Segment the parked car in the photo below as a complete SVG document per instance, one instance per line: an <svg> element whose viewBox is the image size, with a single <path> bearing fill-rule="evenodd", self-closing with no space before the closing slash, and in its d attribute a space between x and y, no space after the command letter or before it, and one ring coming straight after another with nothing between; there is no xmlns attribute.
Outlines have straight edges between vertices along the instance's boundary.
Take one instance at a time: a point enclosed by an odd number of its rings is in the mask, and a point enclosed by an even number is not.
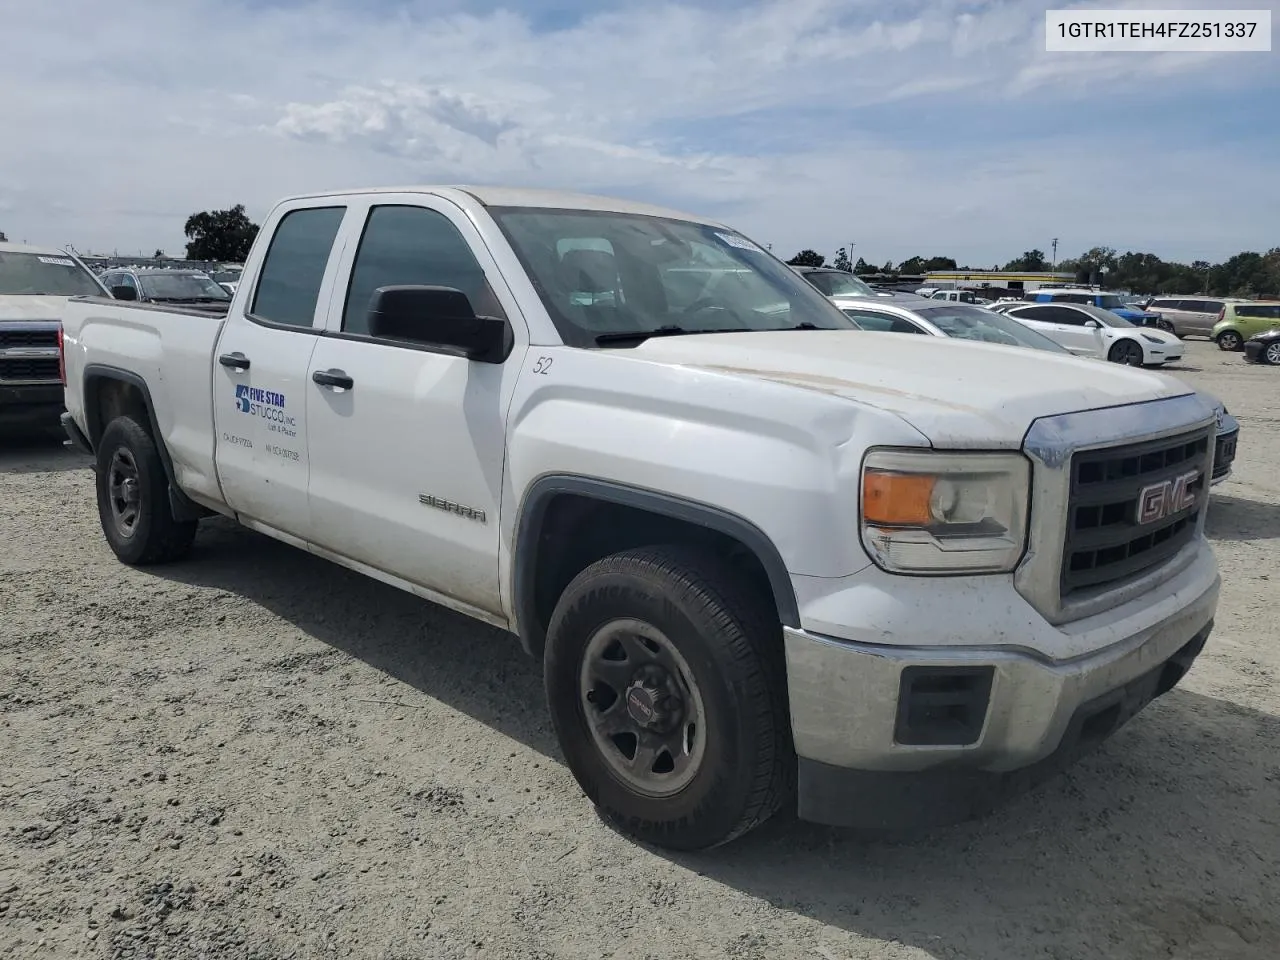
<svg viewBox="0 0 1280 960"><path fill-rule="evenodd" d="M157 269L112 269L104 272L101 279L116 299L136 301L146 303L164 303L211 309L216 312L226 308L232 295L205 273L194 270L161 268Z"/></svg>
<svg viewBox="0 0 1280 960"><path fill-rule="evenodd" d="M849 272L832 268L820 268L800 266L793 266L792 270L807 280L827 297L840 296L880 297L892 295L876 290L856 276Z"/></svg>
<svg viewBox="0 0 1280 960"><path fill-rule="evenodd" d="M1274 365L1280 365L1280 323L1276 328L1253 336L1244 343L1244 352L1247 360L1251 362Z"/></svg>
<svg viewBox="0 0 1280 960"><path fill-rule="evenodd" d="M1169 326L1158 313L1135 308L1126 303L1124 295L1093 290L1072 288L1046 289L1042 288L1023 295L1024 302L1091 305L1101 309L1111 311L1136 326L1155 327L1172 332Z"/></svg>
<svg viewBox="0 0 1280 960"><path fill-rule="evenodd" d="M1179 337L1194 336L1210 337L1221 312L1226 304L1249 302L1241 299L1179 296L1175 297L1156 297L1151 300L1148 309L1158 314L1171 325L1170 331Z"/></svg>
<svg viewBox="0 0 1280 960"><path fill-rule="evenodd" d="M1056 342L1031 328L997 312L962 303L941 303L931 298L912 297L895 302L881 303L855 298L833 298L837 306L863 330L868 331L918 334L1033 348L1060 354L1071 354L1068 350Z"/></svg>
<svg viewBox="0 0 1280 960"><path fill-rule="evenodd" d="M1280 301L1240 301L1226 303L1219 315L1219 319L1212 329L1211 336L1223 351L1241 350L1245 341L1280 325Z"/></svg>
<svg viewBox="0 0 1280 960"><path fill-rule="evenodd" d="M234 294L242 272L242 268L238 267L211 271L209 274L210 279L217 283L230 294Z"/></svg>
<svg viewBox="0 0 1280 960"><path fill-rule="evenodd" d="M1157 366L1182 359L1185 348L1176 336L1161 330L1138 327L1112 311L1087 304L1054 303L994 304L993 308L1049 337L1078 356L1095 357L1133 366Z"/></svg>
<svg viewBox="0 0 1280 960"><path fill-rule="evenodd" d="M1211 633L1221 581L1204 529L1215 422L1210 406L1177 379L1047 352L865 332L780 261L726 225L627 201L524 189L444 187L310 195L279 203L265 219L232 302L221 314L95 298L69 304L64 335L69 435L95 457L97 504L105 541L124 564L164 563L189 552L201 517L218 514L511 632L542 661L551 720L569 769L606 818L642 840L684 850L727 843L794 800L803 819L877 827L953 822L1063 766L1182 680ZM721 269L698 290L687 271Z"/></svg>
<svg viewBox="0 0 1280 960"><path fill-rule="evenodd" d="M59 369L59 348L60 324L69 296L103 296L106 292L94 275L75 255L55 249L0 242L0 426L57 429L63 407L63 389Z"/></svg>
<svg viewBox="0 0 1280 960"><path fill-rule="evenodd" d="M1062 354L1071 353L1066 348L1026 324L996 311L960 304L944 306L925 300L917 304L906 303L884 304L850 298L834 301L862 330L928 335L1019 346ZM1211 484L1215 486L1228 478L1236 455L1239 425L1220 399L1201 391L1202 398L1214 410L1216 423L1215 455Z"/></svg>
<svg viewBox="0 0 1280 960"><path fill-rule="evenodd" d="M971 291L963 290L940 290L934 292L929 295L929 299L937 301L959 302L964 303L971 304L976 302L977 298Z"/></svg>

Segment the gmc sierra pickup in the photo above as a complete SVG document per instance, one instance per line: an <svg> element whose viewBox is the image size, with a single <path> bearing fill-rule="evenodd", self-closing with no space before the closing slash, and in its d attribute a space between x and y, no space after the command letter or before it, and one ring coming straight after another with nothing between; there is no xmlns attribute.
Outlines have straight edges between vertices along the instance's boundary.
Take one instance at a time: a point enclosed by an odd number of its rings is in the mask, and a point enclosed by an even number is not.
<svg viewBox="0 0 1280 960"><path fill-rule="evenodd" d="M1220 575L1203 531L1214 453L1215 413L1188 388L1161 374L997 345L858 331L819 291L739 232L705 219L624 201L561 193L484 187L383 190L290 198L270 212L226 315L88 298L71 303L63 319L68 434L95 455L98 508L106 541L125 564L171 562L189 551L200 518L214 513L510 631L543 663L548 705L569 768L601 813L637 838L676 848L712 847L744 833L790 802L809 820L867 827L937 824L977 815L1096 744L1180 680L1207 640L1216 608Z"/></svg>
<svg viewBox="0 0 1280 960"><path fill-rule="evenodd" d="M69 296L106 295L106 291L93 274L75 256L62 251L0 242L0 428L13 426L57 429L64 402L64 391L59 369L58 337L61 316Z"/></svg>

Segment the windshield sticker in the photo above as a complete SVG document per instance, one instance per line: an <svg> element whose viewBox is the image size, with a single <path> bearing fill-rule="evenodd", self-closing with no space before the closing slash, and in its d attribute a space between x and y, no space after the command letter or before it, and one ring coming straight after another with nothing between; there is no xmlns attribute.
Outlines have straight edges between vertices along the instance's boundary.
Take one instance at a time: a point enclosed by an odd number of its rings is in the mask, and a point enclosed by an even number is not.
<svg viewBox="0 0 1280 960"><path fill-rule="evenodd" d="M737 235L717 232L714 235L727 245L756 253L764 253L759 247L742 237Z"/></svg>
<svg viewBox="0 0 1280 960"><path fill-rule="evenodd" d="M37 256L39 262L47 264L69 267L75 267L74 261L68 258L64 258L45 256Z"/></svg>

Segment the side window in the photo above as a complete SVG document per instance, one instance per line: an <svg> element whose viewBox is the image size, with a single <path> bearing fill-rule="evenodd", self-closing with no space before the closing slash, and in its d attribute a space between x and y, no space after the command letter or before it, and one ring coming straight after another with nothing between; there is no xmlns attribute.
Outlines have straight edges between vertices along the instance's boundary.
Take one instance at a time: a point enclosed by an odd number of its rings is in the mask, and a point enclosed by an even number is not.
<svg viewBox="0 0 1280 960"><path fill-rule="evenodd" d="M1224 303L1217 301L1202 301L1201 305L1198 309L1207 313L1216 314L1224 309Z"/></svg>
<svg viewBox="0 0 1280 960"><path fill-rule="evenodd" d="M844 309L844 313L856 322L865 331L891 332L897 319L893 316L871 311L852 309Z"/></svg>
<svg viewBox="0 0 1280 960"><path fill-rule="evenodd" d="M466 294L477 315L504 317L504 313L469 245L452 223L441 213L423 207L386 205L373 208L370 212L353 265L343 316L342 331L367 335L369 308L375 291L381 287L397 285L424 285L452 287Z"/></svg>
<svg viewBox="0 0 1280 960"><path fill-rule="evenodd" d="M1081 312L1062 306L1043 305L1018 309L1012 312L1016 317L1041 322L1068 325L1082 325L1084 316Z"/></svg>
<svg viewBox="0 0 1280 960"><path fill-rule="evenodd" d="M1152 310L1161 310L1184 309L1182 310L1197 309L1193 306L1189 306L1189 301L1163 300L1158 299L1152 301L1149 305L1147 309Z"/></svg>
<svg viewBox="0 0 1280 960"><path fill-rule="evenodd" d="M1280 319L1280 305L1260 304L1242 304L1235 305L1235 312L1238 317L1243 318L1268 319Z"/></svg>
<svg viewBox="0 0 1280 960"><path fill-rule="evenodd" d="M1082 311L1072 309L1068 307L1055 307L1052 322L1064 325L1075 326L1083 326L1090 317Z"/></svg>
<svg viewBox="0 0 1280 960"><path fill-rule="evenodd" d="M261 269L250 312L253 318L294 327L312 327L321 284L337 233L345 213L345 207L295 209L285 215L277 225Z"/></svg>

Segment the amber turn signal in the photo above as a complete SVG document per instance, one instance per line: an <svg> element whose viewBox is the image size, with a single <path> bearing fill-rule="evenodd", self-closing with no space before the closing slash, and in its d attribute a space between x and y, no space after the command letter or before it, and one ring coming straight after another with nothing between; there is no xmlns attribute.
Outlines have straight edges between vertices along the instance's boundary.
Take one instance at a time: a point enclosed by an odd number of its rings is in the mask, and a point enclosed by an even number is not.
<svg viewBox="0 0 1280 960"><path fill-rule="evenodd" d="M924 526L932 523L931 498L938 478L932 475L910 474L869 469L864 472L863 491L863 520L868 524L890 526Z"/></svg>

